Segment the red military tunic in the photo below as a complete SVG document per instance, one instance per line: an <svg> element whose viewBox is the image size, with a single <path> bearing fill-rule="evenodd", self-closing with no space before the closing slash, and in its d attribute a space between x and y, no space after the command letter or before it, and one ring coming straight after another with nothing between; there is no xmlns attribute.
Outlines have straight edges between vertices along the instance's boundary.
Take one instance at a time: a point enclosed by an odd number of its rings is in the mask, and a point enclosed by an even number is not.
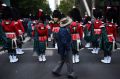
<svg viewBox="0 0 120 79"><path fill-rule="evenodd" d="M107 33L108 41L111 42L115 41L116 35L117 35L116 30L115 26L116 27L113 23L107 23L106 28Z"/></svg>
<svg viewBox="0 0 120 79"><path fill-rule="evenodd" d="M72 40L78 40L83 38L83 31L81 23L73 22L72 22L70 26L70 33L71 31Z"/></svg>
<svg viewBox="0 0 120 79"><path fill-rule="evenodd" d="M44 42L47 40L48 36L48 29L43 25L45 24L40 23L36 26L39 38L39 41Z"/></svg>
<svg viewBox="0 0 120 79"><path fill-rule="evenodd" d="M20 20L16 20L18 21L15 21L15 27L17 27L19 34L17 36L23 35L24 31L25 32L22 22Z"/></svg>
<svg viewBox="0 0 120 79"><path fill-rule="evenodd" d="M60 29L60 25L59 22L56 22L52 21L54 22L50 23L51 28L53 33L58 33Z"/></svg>
<svg viewBox="0 0 120 79"><path fill-rule="evenodd" d="M88 22L85 27L85 29L86 27L89 32L91 29L91 22Z"/></svg>
<svg viewBox="0 0 120 79"><path fill-rule="evenodd" d="M96 19L94 23L94 34L96 35L100 35L101 33L101 29L102 21L101 21L98 19Z"/></svg>
<svg viewBox="0 0 120 79"><path fill-rule="evenodd" d="M17 35L19 34L18 29L19 28L15 27L15 22L13 21L7 20L3 20L1 25L2 25L3 30L6 34L7 38L14 39L16 36Z"/></svg>

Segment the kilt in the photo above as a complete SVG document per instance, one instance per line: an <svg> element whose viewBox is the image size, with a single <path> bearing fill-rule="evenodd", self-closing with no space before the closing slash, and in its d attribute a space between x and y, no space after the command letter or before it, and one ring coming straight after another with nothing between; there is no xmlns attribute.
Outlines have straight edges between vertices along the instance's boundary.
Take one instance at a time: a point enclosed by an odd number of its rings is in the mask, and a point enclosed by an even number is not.
<svg viewBox="0 0 120 79"><path fill-rule="evenodd" d="M99 47L100 39L100 35L96 35L92 36L92 40L91 38L92 42L93 47Z"/></svg>
<svg viewBox="0 0 120 79"><path fill-rule="evenodd" d="M91 35L91 31L88 31L86 28L85 30L84 34L85 32L85 37L84 38L86 42L91 42L92 36Z"/></svg>
<svg viewBox="0 0 120 79"><path fill-rule="evenodd" d="M9 49L16 49L17 48L17 44L16 40L11 39L7 38L7 43L5 45L6 48Z"/></svg>
<svg viewBox="0 0 120 79"><path fill-rule="evenodd" d="M46 47L46 40L45 42L41 42L38 40L34 40L34 51L37 52L38 55L43 54L45 53Z"/></svg>

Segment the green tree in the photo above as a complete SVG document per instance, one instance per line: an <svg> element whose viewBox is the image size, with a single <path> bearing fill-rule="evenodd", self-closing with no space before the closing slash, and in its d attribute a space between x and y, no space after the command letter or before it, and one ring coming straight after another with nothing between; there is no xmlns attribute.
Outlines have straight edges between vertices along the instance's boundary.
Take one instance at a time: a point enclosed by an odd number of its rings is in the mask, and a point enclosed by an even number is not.
<svg viewBox="0 0 120 79"><path fill-rule="evenodd" d="M67 14L68 14L68 13L72 8L74 5L74 0L62 0L60 6L59 4L58 8L62 13Z"/></svg>
<svg viewBox="0 0 120 79"><path fill-rule="evenodd" d="M12 6L18 8L21 12L22 14L29 15L27 14L31 13L35 15L37 12L39 8L43 9L44 13L51 13L51 11L47 2L47 0L11 0L11 2Z"/></svg>

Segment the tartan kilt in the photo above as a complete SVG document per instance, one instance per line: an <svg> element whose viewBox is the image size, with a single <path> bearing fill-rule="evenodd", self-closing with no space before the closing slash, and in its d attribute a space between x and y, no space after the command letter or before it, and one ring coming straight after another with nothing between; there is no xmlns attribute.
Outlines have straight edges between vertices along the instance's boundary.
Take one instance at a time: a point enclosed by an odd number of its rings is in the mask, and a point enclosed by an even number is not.
<svg viewBox="0 0 120 79"><path fill-rule="evenodd" d="M58 40L58 33L53 33L53 38L56 40Z"/></svg>
<svg viewBox="0 0 120 79"><path fill-rule="evenodd" d="M91 36L85 36L84 38L86 42L91 42L91 38L92 40Z"/></svg>
<svg viewBox="0 0 120 79"><path fill-rule="evenodd" d="M91 42L92 36L91 35L91 31L88 31L86 28L84 32L85 35L84 40L87 42Z"/></svg>
<svg viewBox="0 0 120 79"><path fill-rule="evenodd" d="M91 41L92 39L92 43L93 47L99 47L100 39L100 35L93 35Z"/></svg>
<svg viewBox="0 0 120 79"><path fill-rule="evenodd" d="M3 46L3 41L4 40L0 39L0 46Z"/></svg>
<svg viewBox="0 0 120 79"><path fill-rule="evenodd" d="M39 40L35 40L34 43L34 51L38 53L45 53L46 47L46 41L44 42L40 42Z"/></svg>
<svg viewBox="0 0 120 79"><path fill-rule="evenodd" d="M102 45L102 49L107 52L111 52L113 47L113 43L111 42L106 42Z"/></svg>
<svg viewBox="0 0 120 79"><path fill-rule="evenodd" d="M7 43L5 45L6 48L9 49L16 49L17 47L14 41L12 45L12 39L7 38Z"/></svg>

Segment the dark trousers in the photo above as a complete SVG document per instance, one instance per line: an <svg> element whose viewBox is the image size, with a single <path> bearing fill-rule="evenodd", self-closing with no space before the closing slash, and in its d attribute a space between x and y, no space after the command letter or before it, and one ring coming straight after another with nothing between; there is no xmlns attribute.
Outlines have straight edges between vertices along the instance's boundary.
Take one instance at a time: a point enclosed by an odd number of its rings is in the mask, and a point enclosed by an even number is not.
<svg viewBox="0 0 120 79"><path fill-rule="evenodd" d="M73 55L78 54L80 53L77 51L77 41L75 40L76 41L72 41L72 54L75 54Z"/></svg>
<svg viewBox="0 0 120 79"><path fill-rule="evenodd" d="M59 50L60 46L59 43L58 39L59 41L58 37L58 33L53 33L53 39L54 37L53 42L53 47L55 47L55 43L57 43L58 51L59 54Z"/></svg>
<svg viewBox="0 0 120 79"><path fill-rule="evenodd" d="M55 48L55 43L58 43L58 33L53 33L53 45Z"/></svg>
<svg viewBox="0 0 120 79"><path fill-rule="evenodd" d="M93 41L92 44L94 48L98 48L99 46L99 41L97 40L95 41Z"/></svg>
<svg viewBox="0 0 120 79"><path fill-rule="evenodd" d="M16 56L16 49L8 49L8 55L12 55L13 57L13 55Z"/></svg>
<svg viewBox="0 0 120 79"><path fill-rule="evenodd" d="M73 70L72 57L72 52L70 50L66 50L64 47L64 46L59 49L62 51L59 51L63 53L64 54L60 54L61 59L58 64L53 70L53 72L60 73L65 62L67 66L68 75L69 74L73 74ZM61 48L62 48L62 49L61 50Z"/></svg>

